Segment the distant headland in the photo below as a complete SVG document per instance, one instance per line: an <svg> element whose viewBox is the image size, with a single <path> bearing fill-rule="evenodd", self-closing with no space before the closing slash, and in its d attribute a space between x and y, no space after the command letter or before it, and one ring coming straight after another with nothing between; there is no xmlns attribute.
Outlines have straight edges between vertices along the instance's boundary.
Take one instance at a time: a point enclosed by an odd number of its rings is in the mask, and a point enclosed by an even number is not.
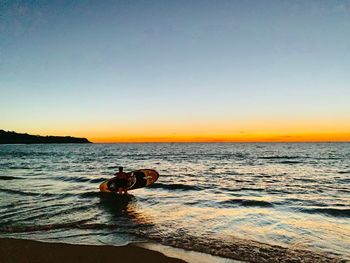
<svg viewBox="0 0 350 263"><path fill-rule="evenodd" d="M56 144L65 143L91 143L88 139L84 138L79 138L67 136L48 136L30 135L26 133L22 134L23 133L17 133L13 131L8 131L0 130L0 144L37 144L58 143Z"/></svg>

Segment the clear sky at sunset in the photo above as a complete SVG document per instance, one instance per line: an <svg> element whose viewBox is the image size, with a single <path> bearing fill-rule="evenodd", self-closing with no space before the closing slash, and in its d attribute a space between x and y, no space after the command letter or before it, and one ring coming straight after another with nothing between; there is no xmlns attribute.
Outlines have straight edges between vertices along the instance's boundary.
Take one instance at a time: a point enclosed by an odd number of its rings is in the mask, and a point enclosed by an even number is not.
<svg viewBox="0 0 350 263"><path fill-rule="evenodd" d="M86 137L95 142L178 141L350 141L350 1L123 1L0 1L0 129L44 135L66 135Z"/></svg>

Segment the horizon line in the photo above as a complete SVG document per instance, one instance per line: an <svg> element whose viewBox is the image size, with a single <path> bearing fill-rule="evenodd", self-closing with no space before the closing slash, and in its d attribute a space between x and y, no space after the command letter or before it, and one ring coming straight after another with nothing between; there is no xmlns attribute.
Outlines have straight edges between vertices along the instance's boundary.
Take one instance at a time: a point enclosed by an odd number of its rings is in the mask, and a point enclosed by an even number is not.
<svg viewBox="0 0 350 263"><path fill-rule="evenodd" d="M350 140L333 140L317 141L125 141L105 142L89 140L94 144L145 144L150 143L148 144L157 143L165 143L163 144L170 143L221 143L350 143Z"/></svg>

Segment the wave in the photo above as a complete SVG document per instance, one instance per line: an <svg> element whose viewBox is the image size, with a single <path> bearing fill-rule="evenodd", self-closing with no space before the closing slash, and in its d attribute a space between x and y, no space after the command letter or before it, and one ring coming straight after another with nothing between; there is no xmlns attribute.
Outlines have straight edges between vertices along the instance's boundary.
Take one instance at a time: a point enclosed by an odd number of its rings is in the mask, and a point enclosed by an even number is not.
<svg viewBox="0 0 350 263"><path fill-rule="evenodd" d="M337 179L337 182L341 184L350 184L350 178L340 178L342 179Z"/></svg>
<svg viewBox="0 0 350 263"><path fill-rule="evenodd" d="M18 190L0 188L0 191L5 192L11 194L19 195L23 196L40 197L52 197L55 199L65 199L63 198L78 196L82 198L100 197L104 194L103 193L99 192L95 192L75 193L71 193L73 192L65 193L60 193L62 194L56 193L46 193L30 192L26 192Z"/></svg>
<svg viewBox="0 0 350 263"><path fill-rule="evenodd" d="M235 188L229 187L231 188L227 187L219 187L221 188L216 188L222 191L228 192L232 192L249 191L256 191L260 192L265 191L268 189L262 188L253 188L247 187ZM220 192L221 191L217 192L220 193Z"/></svg>
<svg viewBox="0 0 350 263"><path fill-rule="evenodd" d="M234 237L230 238L230 240L221 240L214 237L199 237L186 234L184 231L179 231L168 237L163 237L157 234L151 234L147 237L155 241L169 246L211 254L215 256L219 256L224 258L228 258L246 262L311 262L322 262L324 263L345 262L336 255L322 254L317 252L289 247L284 247L277 245L271 245L250 240L239 239Z"/></svg>
<svg viewBox="0 0 350 263"><path fill-rule="evenodd" d="M105 178L97 178L95 179L90 179L89 182L92 183L101 183L107 179Z"/></svg>
<svg viewBox="0 0 350 263"><path fill-rule="evenodd" d="M329 208L328 208L303 208L299 210L302 212L314 214L323 214L332 216L337 217L345 217L350 218L350 209Z"/></svg>
<svg viewBox="0 0 350 263"><path fill-rule="evenodd" d="M202 190L202 188L198 186L182 184L170 184L156 183L152 185L151 188L165 189L168 190L180 190L182 191L193 190L195 191Z"/></svg>
<svg viewBox="0 0 350 263"><path fill-rule="evenodd" d="M126 233L132 233L136 234L135 231L137 229L144 229L148 227L152 226L152 224L143 223L135 224L131 223L129 224L125 222L121 222L118 224L89 223L86 223L91 219L86 219L78 221L58 224L34 225L30 225L20 226L12 225L8 226L0 227L0 233L24 233L44 231L48 231L62 229L80 229L103 230L118 230L119 233L123 232Z"/></svg>
<svg viewBox="0 0 350 263"><path fill-rule="evenodd" d="M304 178L294 178L295 181L310 182L317 182L317 180L316 179Z"/></svg>
<svg viewBox="0 0 350 263"><path fill-rule="evenodd" d="M309 158L311 157L293 156L260 156L262 157L258 157L258 159L270 160L274 161L273 160L277 163L286 164L295 164L304 163L304 162L300 160L303 159Z"/></svg>
<svg viewBox="0 0 350 263"><path fill-rule="evenodd" d="M243 187L235 190L242 191L264 191L267 189L263 188L255 188Z"/></svg>
<svg viewBox="0 0 350 263"><path fill-rule="evenodd" d="M304 158L309 158L311 157L303 156L287 156L281 155L283 156L261 156L257 158L262 159L301 159L299 158L306 159Z"/></svg>
<svg viewBox="0 0 350 263"><path fill-rule="evenodd" d="M0 176L0 180L18 180L23 179L23 178L11 176Z"/></svg>
<svg viewBox="0 0 350 263"><path fill-rule="evenodd" d="M258 200L244 199L230 199L228 200L227 200L219 202L219 204L224 205L237 204L243 206L250 206L267 207L273 207L273 204L269 202L265 201Z"/></svg>
<svg viewBox="0 0 350 263"><path fill-rule="evenodd" d="M44 193L39 193L29 192L25 192L18 190L6 189L0 188L0 191L9 193L11 194L15 194L25 196L51 196L54 194Z"/></svg>
<svg viewBox="0 0 350 263"><path fill-rule="evenodd" d="M348 171L338 171L339 174L350 174L350 170Z"/></svg>
<svg viewBox="0 0 350 263"><path fill-rule="evenodd" d="M169 236L165 236L155 231L148 232L142 231L148 224L142 225L143 224L136 225L137 228L141 228L139 232L135 230L135 225L108 224L88 223L86 219L80 221L58 224L54 224L31 226L14 226L0 227L0 233L16 233L42 231L50 231L60 229L88 229L97 230L103 229L113 231L118 231L118 234L122 233L131 234L141 237L145 237L149 240L161 243L165 245L206 253L226 258L241 260L248 262L301 262L301 258L303 262L346 262L332 255L328 255L301 249L294 249L290 247L284 247L277 245L271 245L258 242L251 240L245 240L232 237L226 240L221 240L215 237L209 238L207 236L199 237L190 235L182 230L177 231ZM65 235L66 238L75 235Z"/></svg>
<svg viewBox="0 0 350 263"><path fill-rule="evenodd" d="M84 177L71 177L63 176L59 176L57 177L56 177L51 178L58 181L73 182L88 182L89 180L88 178Z"/></svg>
<svg viewBox="0 0 350 263"><path fill-rule="evenodd" d="M81 220L79 221L66 223L58 224L39 225L27 226L9 226L1 227L0 230L1 233L17 233L30 232L43 231L57 229L71 228L75 228L79 227L79 225L83 224L88 221L86 220Z"/></svg>
<svg viewBox="0 0 350 263"><path fill-rule="evenodd" d="M295 164L304 163L301 161L297 161L288 160L284 161L281 161L276 163L287 164Z"/></svg>
<svg viewBox="0 0 350 263"><path fill-rule="evenodd" d="M107 179L105 178L97 178L91 179L86 177L80 176L82 177L73 177L61 176L57 177L51 178L58 181L73 182L81 183L85 182L94 183L101 183Z"/></svg>
<svg viewBox="0 0 350 263"><path fill-rule="evenodd" d="M61 199L72 196L75 196L75 194L69 193L65 193L61 194L44 192L38 193L40 192L28 192L19 190L9 189L0 188L0 191L5 192L10 194L14 194L23 196L42 197L54 197L58 199Z"/></svg>

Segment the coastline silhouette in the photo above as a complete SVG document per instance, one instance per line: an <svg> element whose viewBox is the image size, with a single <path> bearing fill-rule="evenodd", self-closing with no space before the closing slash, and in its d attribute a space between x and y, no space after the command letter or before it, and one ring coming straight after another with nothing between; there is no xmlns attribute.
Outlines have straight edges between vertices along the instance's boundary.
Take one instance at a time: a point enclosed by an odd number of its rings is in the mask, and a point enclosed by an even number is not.
<svg viewBox="0 0 350 263"><path fill-rule="evenodd" d="M13 131L8 131L0 130L0 144L37 144L58 143L91 143L88 139L84 138L79 138L68 136L48 136L32 135L25 133L17 133Z"/></svg>

